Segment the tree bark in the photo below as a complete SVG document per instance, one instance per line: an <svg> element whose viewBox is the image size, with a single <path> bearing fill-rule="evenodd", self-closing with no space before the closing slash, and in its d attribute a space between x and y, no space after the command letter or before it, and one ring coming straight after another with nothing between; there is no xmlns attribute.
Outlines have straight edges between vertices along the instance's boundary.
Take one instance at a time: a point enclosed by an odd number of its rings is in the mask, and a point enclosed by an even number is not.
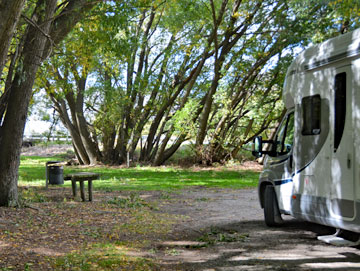
<svg viewBox="0 0 360 271"><path fill-rule="evenodd" d="M57 0L48 0L45 6L43 1L39 1L32 20L39 18L36 22L39 26L41 23L41 32L33 26L29 26L23 52L20 61L24 64L17 70L12 84L6 113L0 133L0 148L2 151L0 157L0 206L12 206L17 205L17 189L18 169L20 161L20 153L24 129L27 116L28 106L31 98L32 90L37 70L42 61L42 55L47 37L42 33L48 33L51 25L51 20L55 11Z"/></svg>
<svg viewBox="0 0 360 271"><path fill-rule="evenodd" d="M84 95L86 82L86 78L80 78L77 82L78 87L77 88L77 93L75 105L75 119L72 121L76 122L76 126L78 127L78 131L80 135L91 165L94 165L101 160L101 156L99 151L98 151L96 143L92 140L90 132L89 132L86 120L84 116L84 112L83 108L84 104Z"/></svg>
<svg viewBox="0 0 360 271"><path fill-rule="evenodd" d="M1 77L3 69L7 59L8 50L17 24L23 8L25 0L0 0L0 45L1 43L0 50L0 77Z"/></svg>
<svg viewBox="0 0 360 271"><path fill-rule="evenodd" d="M69 132L73 141L73 144L76 156L80 164L89 164L90 160L82 143L82 141L80 135L77 130L77 128L73 125L67 112L67 110L65 102L62 98L57 100L50 92L48 92L55 106L56 111L57 111L62 122Z"/></svg>

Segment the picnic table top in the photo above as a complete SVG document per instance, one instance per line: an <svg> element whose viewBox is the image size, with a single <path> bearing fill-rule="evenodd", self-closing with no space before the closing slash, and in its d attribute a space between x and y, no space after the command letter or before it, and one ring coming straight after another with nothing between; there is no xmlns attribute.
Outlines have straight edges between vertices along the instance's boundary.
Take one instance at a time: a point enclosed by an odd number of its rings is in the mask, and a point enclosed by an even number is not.
<svg viewBox="0 0 360 271"><path fill-rule="evenodd" d="M95 179L99 177L100 175L99 173L87 172L75 172L77 173L72 173L66 174L65 178L68 179L72 179L79 180L92 178L92 179L96 178Z"/></svg>

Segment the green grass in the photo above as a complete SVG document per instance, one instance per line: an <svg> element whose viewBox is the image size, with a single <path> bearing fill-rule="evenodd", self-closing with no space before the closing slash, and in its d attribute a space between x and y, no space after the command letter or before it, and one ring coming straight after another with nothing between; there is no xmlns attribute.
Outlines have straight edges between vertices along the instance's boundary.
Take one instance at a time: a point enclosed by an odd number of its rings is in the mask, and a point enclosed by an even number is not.
<svg viewBox="0 0 360 271"><path fill-rule="evenodd" d="M101 174L101 180L94 183L94 189L111 191L120 190L168 190L179 189L194 186L228 188L232 188L236 189L256 187L258 180L259 173L251 171L231 170L226 169L222 170L205 170L197 171L173 167L148 167L118 168L101 166L95 167L78 167L64 166L64 174L82 171L89 171ZM50 161L62 160L56 157L46 158L33 156L21 157L21 162L19 172L20 177L19 180L19 185L36 186L45 186L45 162ZM65 182L65 186L70 186L70 182Z"/></svg>
<svg viewBox="0 0 360 271"><path fill-rule="evenodd" d="M69 254L64 257L59 257L53 266L54 270L126 270L158 270L158 266L149 259L145 259L140 257L132 257L126 255L127 249L126 247L119 246L112 244L98 244L88 249L80 254L75 253Z"/></svg>

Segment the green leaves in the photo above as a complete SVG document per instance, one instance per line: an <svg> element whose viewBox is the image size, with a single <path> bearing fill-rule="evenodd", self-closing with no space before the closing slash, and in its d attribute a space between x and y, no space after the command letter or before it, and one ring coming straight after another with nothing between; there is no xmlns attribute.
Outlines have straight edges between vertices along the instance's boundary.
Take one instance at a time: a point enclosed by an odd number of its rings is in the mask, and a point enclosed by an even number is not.
<svg viewBox="0 0 360 271"><path fill-rule="evenodd" d="M87 79L86 87L77 103L85 108L88 125L94 139L104 154L111 154L112 162L126 161L128 151L131 158L148 162L158 158L157 163L163 163L179 144L189 138L193 139L201 132L214 150L209 152L229 157L229 152L276 123L283 109L281 98L282 86L287 67L295 54L312 42L318 42L339 32L341 26L351 29L359 25L359 5L356 0L299 1L271 0L259 1L215 0L211 1L197 0L145 0L101 1L88 18L76 27L66 41L57 48L56 54L42 71L38 86L46 84L49 95L58 99L68 98L69 94L79 95L79 79ZM136 148L140 149L140 156L135 155ZM178 137L177 143L169 139ZM69 101L65 106L70 107Z"/></svg>

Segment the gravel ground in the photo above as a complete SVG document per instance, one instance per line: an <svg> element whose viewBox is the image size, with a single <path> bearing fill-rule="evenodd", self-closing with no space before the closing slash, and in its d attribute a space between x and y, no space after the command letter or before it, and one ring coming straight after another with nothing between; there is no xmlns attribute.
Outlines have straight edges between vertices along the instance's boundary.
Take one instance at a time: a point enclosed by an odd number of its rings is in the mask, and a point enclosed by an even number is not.
<svg viewBox="0 0 360 271"><path fill-rule="evenodd" d="M173 253L165 253L160 250L157 255L158 259L170 269L183 270L202 270L206 271L221 270L337 270L360 270L360 249L352 247L337 247L317 240L317 236L331 234L334 229L310 223L296 220L290 217L285 217L285 224L279 228L268 228L263 222L263 211L259 206L256 189L233 190L223 189L214 190L204 189L193 189L180 193L174 202L166 207L167 212L184 215L188 218L176 226L172 239L159 245L160 248L166 247L166 251L173 251ZM212 242L203 245L200 241L207 240L212 238Z"/></svg>

